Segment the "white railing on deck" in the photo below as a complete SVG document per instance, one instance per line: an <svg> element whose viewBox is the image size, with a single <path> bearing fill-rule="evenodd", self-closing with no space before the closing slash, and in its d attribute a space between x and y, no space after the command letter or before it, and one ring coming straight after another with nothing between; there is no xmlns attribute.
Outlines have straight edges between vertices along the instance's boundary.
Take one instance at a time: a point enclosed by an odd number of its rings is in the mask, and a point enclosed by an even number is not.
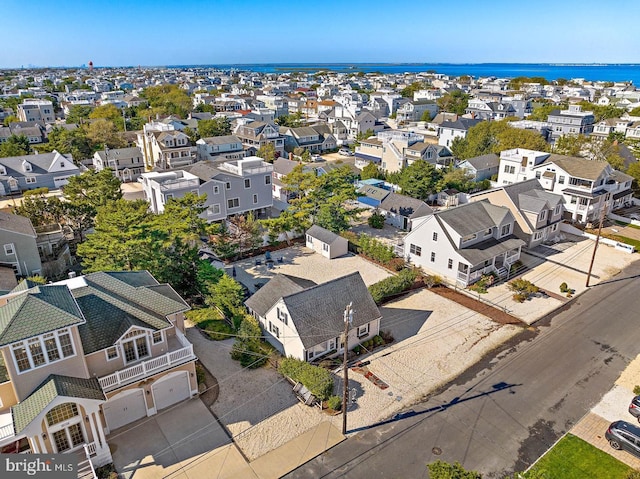
<svg viewBox="0 0 640 479"><path fill-rule="evenodd" d="M13 424L9 424L4 426L0 427L0 440L3 439L14 436L15 434Z"/></svg>
<svg viewBox="0 0 640 479"><path fill-rule="evenodd" d="M182 362L186 359L196 359L193 350L193 345L187 342L188 346L142 362L128 368L123 369L110 375L99 378L99 382L103 390L107 390L114 389L129 382L149 376L159 370L173 365ZM184 344L179 335L183 335L176 330L178 339Z"/></svg>

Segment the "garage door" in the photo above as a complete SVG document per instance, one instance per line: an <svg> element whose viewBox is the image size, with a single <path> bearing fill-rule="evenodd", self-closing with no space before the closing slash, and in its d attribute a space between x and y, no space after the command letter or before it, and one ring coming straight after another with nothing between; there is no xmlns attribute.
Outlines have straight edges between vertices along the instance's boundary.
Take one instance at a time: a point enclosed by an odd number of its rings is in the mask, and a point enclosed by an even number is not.
<svg viewBox="0 0 640 479"><path fill-rule="evenodd" d="M156 410L160 410L168 407L178 402L190 398L190 388L188 374L187 372L177 372L168 375L154 383L152 387Z"/></svg>
<svg viewBox="0 0 640 479"><path fill-rule="evenodd" d="M147 415L147 412L145 404L144 393L142 389L132 389L134 390L124 392L109 400L103 404L103 409L105 418L110 431L111 431L130 423Z"/></svg>

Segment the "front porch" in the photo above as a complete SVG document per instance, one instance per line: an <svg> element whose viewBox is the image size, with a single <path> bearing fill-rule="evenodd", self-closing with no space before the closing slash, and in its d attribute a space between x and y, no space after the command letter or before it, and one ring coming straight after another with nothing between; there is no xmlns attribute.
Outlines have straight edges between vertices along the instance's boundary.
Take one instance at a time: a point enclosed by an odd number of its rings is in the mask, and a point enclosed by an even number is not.
<svg viewBox="0 0 640 479"><path fill-rule="evenodd" d="M502 279L508 279L511 266L520 259L521 249L521 244L515 248L506 250L486 260L479 264L472 265L459 262L456 280L461 287L466 287L478 281L482 276L493 273ZM523 243L521 240L515 240Z"/></svg>

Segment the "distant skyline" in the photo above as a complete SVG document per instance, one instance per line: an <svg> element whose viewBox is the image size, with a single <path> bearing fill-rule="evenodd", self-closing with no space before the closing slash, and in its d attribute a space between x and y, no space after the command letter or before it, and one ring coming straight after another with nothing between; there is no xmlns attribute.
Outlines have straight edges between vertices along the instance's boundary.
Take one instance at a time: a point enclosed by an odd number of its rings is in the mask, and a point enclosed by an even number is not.
<svg viewBox="0 0 640 479"><path fill-rule="evenodd" d="M109 1L81 0L2 0L4 45L0 52L0 68L79 66L93 61L94 66L144 66L220 64L310 63L640 63L640 31L637 27L640 5L637 0L620 0L606 4L593 0L542 0L531 2L460 0L456 2L434 2L361 0L312 2L285 0L260 1L242 0L115 0Z"/></svg>

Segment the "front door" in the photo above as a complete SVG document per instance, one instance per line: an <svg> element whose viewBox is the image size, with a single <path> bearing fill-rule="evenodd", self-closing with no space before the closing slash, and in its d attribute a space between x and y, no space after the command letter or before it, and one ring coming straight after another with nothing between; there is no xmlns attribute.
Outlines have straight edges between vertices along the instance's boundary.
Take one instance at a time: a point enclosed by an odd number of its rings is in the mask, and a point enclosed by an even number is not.
<svg viewBox="0 0 640 479"><path fill-rule="evenodd" d="M63 428L53 433L52 434L53 441L56 451L60 453L75 449L81 446L85 443L84 435L80 423L76 423Z"/></svg>

